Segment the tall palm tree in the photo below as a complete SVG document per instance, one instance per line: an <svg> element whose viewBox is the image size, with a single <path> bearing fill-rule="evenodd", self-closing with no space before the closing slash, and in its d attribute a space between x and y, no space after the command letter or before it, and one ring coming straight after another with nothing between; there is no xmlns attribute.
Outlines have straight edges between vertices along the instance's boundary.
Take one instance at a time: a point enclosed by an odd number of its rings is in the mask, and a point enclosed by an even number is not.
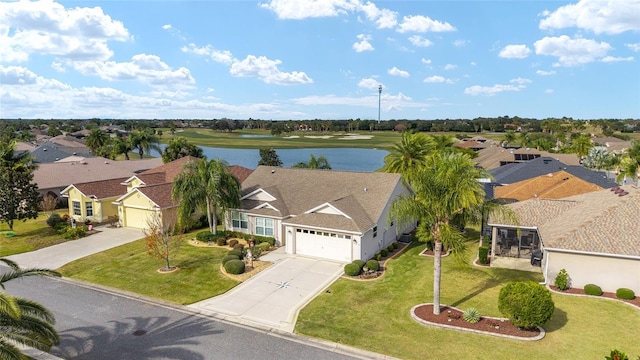
<svg viewBox="0 0 640 360"><path fill-rule="evenodd" d="M400 173L406 182L413 171L425 164L427 156L432 152L435 147L434 141L432 137L428 137L421 133L417 133L403 132L400 143L393 146L388 155L385 156L382 171L392 173Z"/></svg>
<svg viewBox="0 0 640 360"><path fill-rule="evenodd" d="M453 150L454 140L454 135L428 135L427 137L432 139L433 150L440 151L449 151Z"/></svg>
<svg viewBox="0 0 640 360"><path fill-rule="evenodd" d="M416 220L419 220L418 235L422 238L426 237L434 242L434 314L440 314L441 253L443 243L461 262L465 251L464 236L460 229L453 224L455 217L463 215L467 217L471 214L481 214L478 210L483 203L484 194L483 185L477 179L490 177L484 170L477 168L468 156L458 153L446 153L438 152L428 157L424 165L416 169L411 178L412 194L400 197L393 202L390 217L400 223L406 225Z"/></svg>
<svg viewBox="0 0 640 360"><path fill-rule="evenodd" d="M229 173L227 164L224 160L218 159L209 160L201 159L202 160L187 163L174 181L172 191L172 198L178 202L178 222L182 224L190 217L195 209L199 208L207 214L210 232L215 234L217 226L217 214L222 213L229 208L238 207L240 202L240 183L234 176Z"/></svg>
<svg viewBox="0 0 640 360"><path fill-rule="evenodd" d="M159 138L154 134L149 131L145 130L138 131L132 131L129 135L130 141L133 149L138 151L141 160L143 157L145 152L148 154L152 149L161 152L159 145Z"/></svg>
<svg viewBox="0 0 640 360"><path fill-rule="evenodd" d="M585 134L581 134L571 139L570 143L570 147L572 151L576 153L581 159L587 155L589 151L594 145L589 135Z"/></svg>
<svg viewBox="0 0 640 360"><path fill-rule="evenodd" d="M22 345L49 352L51 346L59 344L59 337L54 327L55 321L54 315L41 305L30 300L10 295L3 291L0 295L0 359L26 359L17 345ZM0 261L12 269L0 276L0 287L5 288L4 283L10 280L28 276L61 276L56 272L45 269L21 269L15 262L0 257Z"/></svg>
<svg viewBox="0 0 640 360"><path fill-rule="evenodd" d="M98 128L91 130L86 139L86 146L90 148L94 154L101 148L105 146L110 139L108 134L104 131Z"/></svg>

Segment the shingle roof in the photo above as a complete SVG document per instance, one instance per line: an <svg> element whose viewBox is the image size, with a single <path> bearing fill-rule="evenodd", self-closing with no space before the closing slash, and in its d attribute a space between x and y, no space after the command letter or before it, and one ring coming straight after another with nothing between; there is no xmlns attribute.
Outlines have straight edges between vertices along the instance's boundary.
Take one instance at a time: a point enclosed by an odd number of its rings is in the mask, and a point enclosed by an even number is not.
<svg viewBox="0 0 640 360"><path fill-rule="evenodd" d="M505 164L517 162L522 162L527 160L516 160L516 157L532 157L536 156L545 157L551 157L569 165L579 165L579 160L576 154L567 154L551 153L544 151L540 151L536 149L528 149L524 148L516 149L507 149L493 145L492 145L484 149L478 151L478 156L474 160L479 166L487 170L495 169Z"/></svg>
<svg viewBox="0 0 640 360"><path fill-rule="evenodd" d="M136 189L141 192L161 208L169 207L174 205L171 195L173 183L164 183L162 184L157 184L145 186Z"/></svg>
<svg viewBox="0 0 640 360"><path fill-rule="evenodd" d="M35 163L47 163L54 162L73 155L78 155L84 157L93 157L89 149L85 147L71 148L64 147L52 142L46 141L30 151Z"/></svg>
<svg viewBox="0 0 640 360"><path fill-rule="evenodd" d="M597 253L633 256L640 256L640 222L638 218L640 211L640 188L630 185L620 187L629 194L620 197L612 188L569 197L560 200L542 199L533 199L508 205L517 215L519 219L519 226L526 226L537 227L543 243L546 247ZM517 225L509 221L495 216L488 222L493 225Z"/></svg>
<svg viewBox="0 0 640 360"><path fill-rule="evenodd" d="M105 180L74 184L72 185L86 196L92 196L98 199L103 199L113 197L120 196L126 193L127 189L126 185L121 184L128 178L117 178L115 179Z"/></svg>
<svg viewBox="0 0 640 360"><path fill-rule="evenodd" d="M168 182L172 182L177 175L181 172L184 165L190 162L194 161L198 161L199 159L191 156L187 156L162 165L143 172L137 177L146 182L143 178L153 179L152 183ZM164 178L161 182L160 177ZM153 176L147 176L151 174Z"/></svg>
<svg viewBox="0 0 640 360"><path fill-rule="evenodd" d="M613 137L601 137L599 138L593 138L591 139L595 144L605 146L608 151L615 153L622 153L626 149L630 148L633 142L620 139Z"/></svg>
<svg viewBox="0 0 640 360"><path fill-rule="evenodd" d="M547 174L518 182L508 185L496 187L494 190L494 197L497 199L507 199L521 201L533 198L559 199L566 197L603 189L601 187L583 180L565 171L560 171Z"/></svg>
<svg viewBox="0 0 640 360"><path fill-rule="evenodd" d="M253 169L251 169L238 165L232 165L230 166L229 167L229 173L235 177L241 184L253 171Z"/></svg>
<svg viewBox="0 0 640 360"><path fill-rule="evenodd" d="M401 186L400 175L376 172L353 172L326 170L321 170L259 166L242 184L242 194L247 195L260 188L277 199L270 201L262 201L246 199L242 201L242 209L248 210L262 203L268 203L279 210L282 217L297 216L289 219L285 222L298 223L302 221L309 225L327 228L336 228L337 224L350 230L363 232L371 228L380 217L395 188ZM324 213L303 214L308 211L318 207L324 204L329 204L351 218L350 220L343 216Z"/></svg>

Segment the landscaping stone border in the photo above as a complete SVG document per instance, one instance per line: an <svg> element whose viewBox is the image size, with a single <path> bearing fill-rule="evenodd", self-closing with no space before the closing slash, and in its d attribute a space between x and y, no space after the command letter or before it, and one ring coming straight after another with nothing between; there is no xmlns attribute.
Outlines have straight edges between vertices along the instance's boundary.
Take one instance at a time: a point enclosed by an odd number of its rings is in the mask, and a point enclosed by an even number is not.
<svg viewBox="0 0 640 360"><path fill-rule="evenodd" d="M354 281L368 282L369 281L375 281L382 278L385 275L388 261L398 256L402 253L408 248L411 243L404 243L398 242L398 247L392 256L387 257L384 261L382 265L382 274L374 278L366 279L362 279L358 277L347 276L346 274L342 274L342 278L348 279Z"/></svg>
<svg viewBox="0 0 640 360"><path fill-rule="evenodd" d="M562 292L552 288L549 284L546 284L547 289L552 292L557 294L571 296L581 297L585 297L597 299L602 299L614 301L628 305L632 307L637 310L640 310L640 307L630 302L620 299L602 296L598 296L586 294L579 294Z"/></svg>

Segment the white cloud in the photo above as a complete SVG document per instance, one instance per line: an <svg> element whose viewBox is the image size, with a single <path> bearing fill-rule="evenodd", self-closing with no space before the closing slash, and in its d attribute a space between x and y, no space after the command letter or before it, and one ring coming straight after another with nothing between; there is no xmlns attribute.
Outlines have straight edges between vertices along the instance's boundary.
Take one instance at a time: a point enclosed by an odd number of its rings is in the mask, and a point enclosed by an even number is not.
<svg viewBox="0 0 640 360"><path fill-rule="evenodd" d="M379 81L374 78L366 78L361 80L358 84L358 87L370 90L378 90L379 85L382 85Z"/></svg>
<svg viewBox="0 0 640 360"><path fill-rule="evenodd" d="M427 47L432 45L433 43L429 40L418 35L414 35L408 38L411 43L415 46L420 47Z"/></svg>
<svg viewBox="0 0 640 360"><path fill-rule="evenodd" d="M527 57L532 51L525 45L506 45L500 52L498 56L502 58L513 59L511 58L522 59Z"/></svg>
<svg viewBox="0 0 640 360"><path fill-rule="evenodd" d="M378 99L377 86L376 89L375 94L359 97L341 97L333 95L315 96L310 96L293 99L294 103L302 105L344 105L377 108L378 104ZM383 109L386 111L393 109L412 108L419 108L427 106L429 104L413 102L412 98L401 93L394 95L383 92L381 97L383 104Z"/></svg>
<svg viewBox="0 0 640 360"><path fill-rule="evenodd" d="M603 58L602 59L601 61L606 63L619 62L626 62L635 60L633 56L625 57L619 57L607 56Z"/></svg>
<svg viewBox="0 0 640 360"><path fill-rule="evenodd" d="M62 5L53 1L20 1L16 2L0 2L0 61L11 62L26 62L31 55L49 55L74 60L106 60L114 54L107 45L107 41L127 41L132 39L122 22L113 19L104 13L100 7L88 8L79 7L67 9Z"/></svg>
<svg viewBox="0 0 640 360"><path fill-rule="evenodd" d="M417 32L421 33L428 32L445 32L454 31L457 29L446 22L442 22L420 15L413 16L404 16L402 22L401 22L397 31L401 33L410 32Z"/></svg>
<svg viewBox="0 0 640 360"><path fill-rule="evenodd" d="M206 56L209 57L216 62L229 65L240 60L234 58L231 52L227 50L219 50L215 49L212 45L208 44L209 45L199 47L192 43L188 44L188 45L181 47L181 51L186 53L190 53L202 56Z"/></svg>
<svg viewBox="0 0 640 360"><path fill-rule="evenodd" d="M432 62L432 60L424 58L422 58L421 61L423 64L431 64Z"/></svg>
<svg viewBox="0 0 640 360"><path fill-rule="evenodd" d="M453 43L454 47L463 47L470 43L470 41L466 40L454 40Z"/></svg>
<svg viewBox="0 0 640 360"><path fill-rule="evenodd" d="M612 48L607 42L599 42L589 39L573 39L565 35L558 37L546 37L534 43L536 54L554 56L558 58L558 62L553 66L566 66L568 67L592 62L599 58L603 57Z"/></svg>
<svg viewBox="0 0 640 360"><path fill-rule="evenodd" d="M451 64L447 64L444 66L444 70L453 70L457 68L457 65Z"/></svg>
<svg viewBox="0 0 640 360"><path fill-rule="evenodd" d="M425 83L443 83L452 84L455 82L452 80L439 75L436 75L425 78L423 81Z"/></svg>
<svg viewBox="0 0 640 360"><path fill-rule="evenodd" d="M280 71L277 66L283 62L279 60L271 60L263 56L257 57L253 55L248 55L244 60L235 62L231 65L230 72L231 76L244 77L258 77L267 84L288 85L313 83L313 81L306 73L295 71L289 73Z"/></svg>
<svg viewBox="0 0 640 360"><path fill-rule="evenodd" d="M51 67L56 71L60 73L62 73L66 72L66 69L62 63L54 61L53 63L52 61Z"/></svg>
<svg viewBox="0 0 640 360"><path fill-rule="evenodd" d="M555 91L552 89L546 89L545 92L547 94L551 94Z"/></svg>
<svg viewBox="0 0 640 360"><path fill-rule="evenodd" d="M537 70L536 73L537 75L544 76L548 76L556 74L556 71L551 71Z"/></svg>
<svg viewBox="0 0 640 360"><path fill-rule="evenodd" d="M261 3L260 7L273 11L277 15L279 19L288 19L299 20L307 18L330 17L344 15L357 8L356 4L349 1L341 0L325 0L321 1L313 0L272 0L265 3Z"/></svg>
<svg viewBox="0 0 640 360"><path fill-rule="evenodd" d="M597 34L603 33L610 34L617 34L629 31L636 31L640 30L640 23L638 15L640 14L640 0L620 0L616 1L590 0L582 0L577 3L562 6L553 12L547 12L542 15L546 17L540 21L539 28L544 30L551 29L559 29L571 27L575 27L586 30L592 31Z"/></svg>
<svg viewBox="0 0 640 360"><path fill-rule="evenodd" d="M403 70L398 69L397 67L392 67L394 68L388 69L387 73L394 76L398 76L406 78L410 76L408 72Z"/></svg>
<svg viewBox="0 0 640 360"><path fill-rule="evenodd" d="M469 87L464 90L464 93L468 95L476 96L480 95L493 96L501 92L508 91L519 91L522 87L511 85L507 85L497 84L491 87L479 86L477 85Z"/></svg>
<svg viewBox="0 0 640 360"><path fill-rule="evenodd" d="M172 25L168 24L166 24L162 26L162 29L167 30L168 30L172 29Z"/></svg>
<svg viewBox="0 0 640 360"><path fill-rule="evenodd" d="M510 83L514 83L519 85L521 87L525 87L525 84L528 84L532 82L530 79L522 78L518 77L510 80Z"/></svg>
<svg viewBox="0 0 640 360"><path fill-rule="evenodd" d="M625 43L624 45L629 49L632 51L636 52L640 52L640 43Z"/></svg>
<svg viewBox="0 0 640 360"><path fill-rule="evenodd" d="M358 34L357 37L360 41L353 44L352 46L355 51L359 53L361 52L368 51L373 51L374 47L369 43L369 40L371 40L371 36L363 34Z"/></svg>
<svg viewBox="0 0 640 360"><path fill-rule="evenodd" d="M397 12L392 11L388 9L379 9L373 2L368 2L360 5L360 9L364 12L367 19L375 23L379 29L390 28L394 28L397 24Z"/></svg>

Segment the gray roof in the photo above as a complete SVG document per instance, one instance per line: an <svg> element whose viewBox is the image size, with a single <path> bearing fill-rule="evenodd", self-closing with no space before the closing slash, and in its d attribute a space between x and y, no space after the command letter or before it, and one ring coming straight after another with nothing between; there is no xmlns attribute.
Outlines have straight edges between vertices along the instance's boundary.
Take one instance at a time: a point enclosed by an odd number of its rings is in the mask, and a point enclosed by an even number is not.
<svg viewBox="0 0 640 360"><path fill-rule="evenodd" d="M72 148L64 147L52 142L48 141L41 144L34 149L30 151L32 156L34 157L34 162L39 163L51 163L73 155L76 155L84 157L91 157L93 156L88 148L84 147Z"/></svg>
<svg viewBox="0 0 640 360"><path fill-rule="evenodd" d="M396 188L402 186L400 175L380 172L356 172L259 166L242 184L242 193L244 197L259 189L272 196L275 200L258 200L249 198L242 201L241 208L252 214L268 215L286 219L287 223L298 224L330 229L339 229L360 232L364 232L373 227L380 217ZM323 206L334 209L330 211L314 212L309 211ZM267 207L255 210L250 210L262 204L268 204L278 210L276 211ZM345 215L331 214L336 211Z"/></svg>

